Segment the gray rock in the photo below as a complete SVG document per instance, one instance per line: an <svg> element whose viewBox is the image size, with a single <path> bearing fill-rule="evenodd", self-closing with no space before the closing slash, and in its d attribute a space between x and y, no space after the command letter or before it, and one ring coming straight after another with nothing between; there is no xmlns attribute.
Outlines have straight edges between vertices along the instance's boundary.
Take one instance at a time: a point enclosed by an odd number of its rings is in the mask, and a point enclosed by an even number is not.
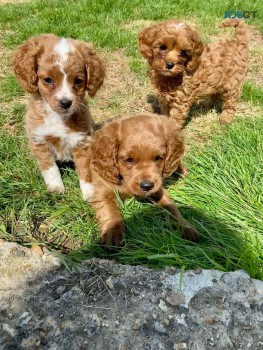
<svg viewBox="0 0 263 350"><path fill-rule="evenodd" d="M186 271L181 277L179 269L166 268L160 271L139 266L124 266L112 261L93 259L85 262L79 269L72 273L61 266L58 258L46 250L41 255L15 244L0 241L0 350L17 349L28 349L77 350L81 349L98 350L202 350L243 349L263 350L263 282L252 279L242 270L229 273L211 270Z"/></svg>

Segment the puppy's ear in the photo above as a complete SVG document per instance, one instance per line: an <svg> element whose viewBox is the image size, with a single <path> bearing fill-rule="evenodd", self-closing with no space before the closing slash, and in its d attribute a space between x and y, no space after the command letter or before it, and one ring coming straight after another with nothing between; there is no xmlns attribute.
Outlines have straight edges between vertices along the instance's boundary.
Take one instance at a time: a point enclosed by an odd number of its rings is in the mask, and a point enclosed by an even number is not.
<svg viewBox="0 0 263 350"><path fill-rule="evenodd" d="M33 93L37 92L38 88L37 81L38 83L37 68L37 59L40 55L42 50L43 43L50 35L40 35L31 38L26 41L20 45L14 53L12 57L12 64L14 72L18 81L23 88L28 92Z"/></svg>
<svg viewBox="0 0 263 350"><path fill-rule="evenodd" d="M153 57L153 53L152 46L157 37L157 35L160 30L160 26L161 25L158 24L151 26L142 30L139 34L139 49L142 56L148 60L151 60Z"/></svg>
<svg viewBox="0 0 263 350"><path fill-rule="evenodd" d="M95 51L91 44L86 43L79 41L77 44L78 49L81 54L83 59L85 63L87 74L87 90L90 97L94 97L99 89L103 83L105 76L105 69L104 65L102 61Z"/></svg>
<svg viewBox="0 0 263 350"><path fill-rule="evenodd" d="M163 174L164 178L170 176L179 166L184 153L184 148L183 137L180 126L172 119L168 119L167 117L159 117L162 118L165 134L166 144L167 150L164 169Z"/></svg>
<svg viewBox="0 0 263 350"><path fill-rule="evenodd" d="M120 180L119 178L118 159L118 151L120 140L120 123L117 121L105 125L102 129L99 130L95 133L90 146L91 154L91 163L97 173L105 180L114 184L118 184Z"/></svg>
<svg viewBox="0 0 263 350"><path fill-rule="evenodd" d="M193 73L198 67L200 63L200 58L203 51L204 50L204 46L202 42L199 34L197 30L193 29L191 29L192 32L190 36L190 40L192 41L192 54L190 60L187 62L186 67L186 71L189 73Z"/></svg>

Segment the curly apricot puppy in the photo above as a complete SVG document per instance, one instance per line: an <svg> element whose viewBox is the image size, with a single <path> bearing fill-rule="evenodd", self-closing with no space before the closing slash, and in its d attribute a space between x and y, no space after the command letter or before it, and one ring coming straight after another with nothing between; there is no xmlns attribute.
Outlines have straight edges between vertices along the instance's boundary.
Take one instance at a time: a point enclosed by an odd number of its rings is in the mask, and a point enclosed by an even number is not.
<svg viewBox="0 0 263 350"><path fill-rule="evenodd" d="M63 161L74 160L80 181L80 185L84 200L92 196L92 186L87 178L83 164L86 158L86 152L92 132L92 126L93 122L88 103L85 99L86 90L89 96L93 97L104 81L105 72L104 65L91 44L69 38L60 38L52 34L44 34L30 38L19 46L13 56L13 68L19 83L31 95L25 118L26 130L31 150L33 154L37 159L44 180L49 191L63 193L65 189L56 161Z"/></svg>
<svg viewBox="0 0 263 350"><path fill-rule="evenodd" d="M92 200L100 230L100 244L119 245L122 240L125 229L118 205L115 190L124 198L134 196L149 199L169 211L179 227L184 238L193 241L197 241L197 232L182 216L163 187L163 179L172 174L176 169L181 168L181 160L184 152L183 139L175 123L166 117L147 114L119 118L105 124L103 128L96 132L90 144L89 164L94 190L94 196Z"/></svg>
<svg viewBox="0 0 263 350"><path fill-rule="evenodd" d="M203 44L197 30L182 22L174 20L169 20L151 26L141 31L139 35L139 48L142 56L148 60L150 78L157 92L158 98L164 113L174 119L183 127L190 108L194 102L208 97L213 105L220 98L222 102L222 113L220 117L220 123L230 123L236 111L236 107L242 88L243 83L247 70L247 60L248 42L245 28L242 21L233 19L225 19L219 27L235 27L235 35L233 39L209 45Z"/></svg>

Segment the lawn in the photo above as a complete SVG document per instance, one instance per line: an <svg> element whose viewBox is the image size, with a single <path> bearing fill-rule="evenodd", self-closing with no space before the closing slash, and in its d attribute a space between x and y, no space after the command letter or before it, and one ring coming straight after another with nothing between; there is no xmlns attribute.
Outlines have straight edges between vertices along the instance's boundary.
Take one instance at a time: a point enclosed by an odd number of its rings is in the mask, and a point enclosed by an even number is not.
<svg viewBox="0 0 263 350"><path fill-rule="evenodd" d="M254 1L244 5L244 1L210 2L204 0L174 1L135 0L125 1L116 0L96 1L5 1L0 2L1 21L0 26L0 230L0 238L31 245L36 243L58 252L66 263L75 262L94 256L113 258L123 263L140 264L159 267L167 265L190 269L197 267L218 269L224 272L242 268L255 278L263 279L263 72L263 23L259 17L263 10L263 1ZM222 20L227 10L257 11L258 17L246 20L250 39L249 70L234 123L228 127L220 126L216 111L207 111L198 106L192 110L192 118L185 131L187 147L185 162L189 170L189 175L182 179L170 178L166 185L171 196L186 218L195 225L201 234L200 243L185 242L169 222L168 214L162 210L139 202L133 199L120 203L127 228L124 247L118 251L110 252L98 246L96 242L98 232L91 207L82 201L75 171L69 168L63 169L63 179L66 189L65 195L55 195L47 192L35 160L29 153L23 123L27 96L18 85L10 68L10 55L18 44L30 36L46 32L52 32L60 36L71 37L93 42L106 62L107 76L104 86L94 100L90 100L91 110L97 123L113 116L152 110L148 101L153 92L147 77L147 68L137 49L137 32L152 22L173 18L182 19L198 24L201 29L203 40L207 42L233 35L233 31L218 29L216 24Z"/></svg>

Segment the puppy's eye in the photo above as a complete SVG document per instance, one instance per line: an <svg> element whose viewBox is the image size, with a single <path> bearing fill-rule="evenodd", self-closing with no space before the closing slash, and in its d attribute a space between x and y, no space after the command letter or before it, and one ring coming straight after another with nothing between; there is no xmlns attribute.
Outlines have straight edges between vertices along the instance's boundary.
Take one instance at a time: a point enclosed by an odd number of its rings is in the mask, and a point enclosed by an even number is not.
<svg viewBox="0 0 263 350"><path fill-rule="evenodd" d="M74 83L75 85L79 85L82 84L83 80L80 78L75 78Z"/></svg>
<svg viewBox="0 0 263 350"><path fill-rule="evenodd" d="M47 77L43 79L44 82L49 85L52 84L53 84L53 79L49 77Z"/></svg>
<svg viewBox="0 0 263 350"><path fill-rule="evenodd" d="M160 50L164 51L165 49L166 51L167 47L165 44L161 44L163 45L160 45Z"/></svg>
<svg viewBox="0 0 263 350"><path fill-rule="evenodd" d="M125 159L125 162L129 164L133 164L134 160L132 157L129 157Z"/></svg>
<svg viewBox="0 0 263 350"><path fill-rule="evenodd" d="M182 57L187 58L188 58L188 53L184 50L182 50L180 54Z"/></svg>
<svg viewBox="0 0 263 350"><path fill-rule="evenodd" d="M156 162L164 159L164 156L160 155L157 155L155 158L155 160Z"/></svg>

